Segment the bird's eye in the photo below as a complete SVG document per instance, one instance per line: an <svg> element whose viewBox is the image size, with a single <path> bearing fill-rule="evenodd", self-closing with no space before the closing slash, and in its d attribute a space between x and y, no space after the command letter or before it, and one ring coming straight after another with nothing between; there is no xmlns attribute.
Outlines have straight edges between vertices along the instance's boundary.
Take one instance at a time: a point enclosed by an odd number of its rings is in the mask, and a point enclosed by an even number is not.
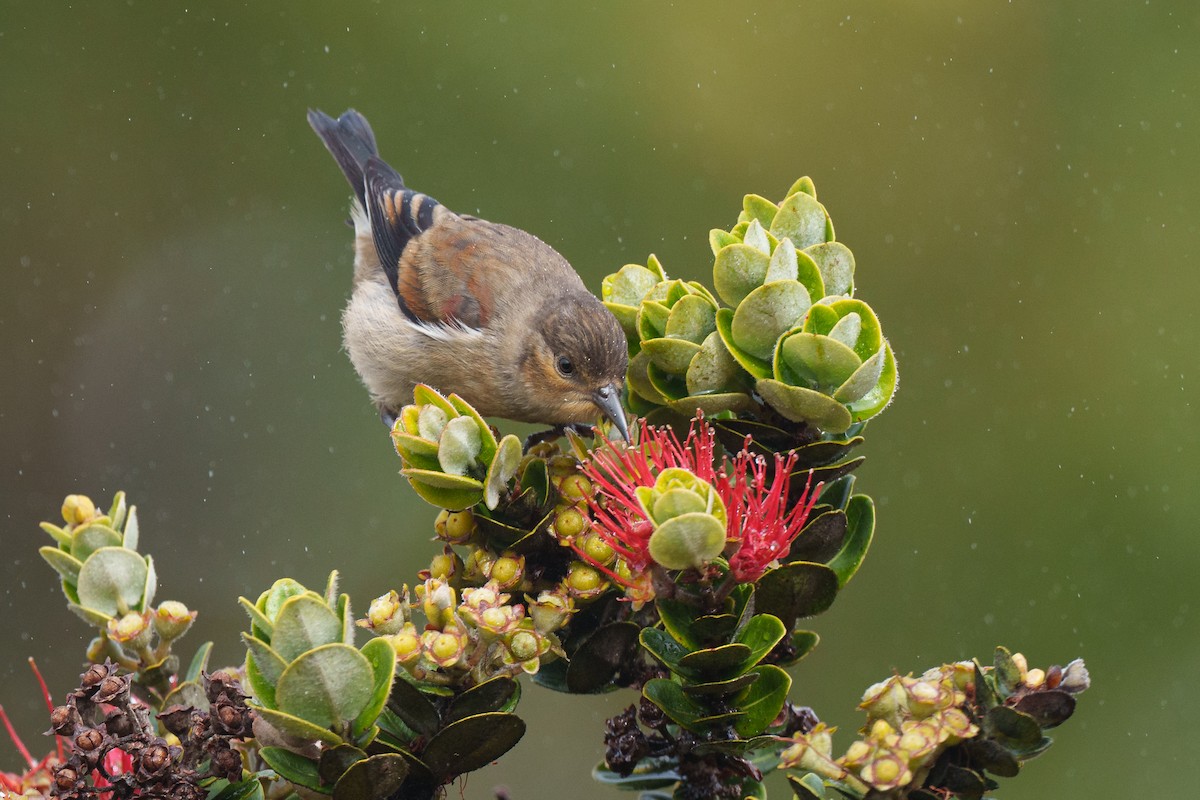
<svg viewBox="0 0 1200 800"><path fill-rule="evenodd" d="M575 370L573 362L567 356L559 356L556 362L556 368L560 375L564 377L569 377L573 375Z"/></svg>

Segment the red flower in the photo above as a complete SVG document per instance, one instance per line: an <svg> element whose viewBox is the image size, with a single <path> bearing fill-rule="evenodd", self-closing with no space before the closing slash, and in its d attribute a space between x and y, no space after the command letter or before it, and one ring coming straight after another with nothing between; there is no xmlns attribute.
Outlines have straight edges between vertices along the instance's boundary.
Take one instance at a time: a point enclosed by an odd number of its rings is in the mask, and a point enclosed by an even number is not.
<svg viewBox="0 0 1200 800"><path fill-rule="evenodd" d="M773 478L767 486L767 460L742 449L732 460L726 459L719 471L714 465L715 431L697 417L682 444L672 429L651 427L642 421L638 446L630 447L607 440L582 467L583 473L599 491L588 500L595 532L625 561L634 580L642 575L653 562L647 546L654 527L636 498L635 488L653 486L659 473L670 467L684 468L714 486L725 505L728 521L726 535L731 572L737 581L752 582L760 578L772 562L784 555L805 525L822 484L812 485L811 472L804 491L789 508L788 495L791 473L797 459L794 453L775 455ZM579 550L581 556L622 585L629 587L633 582L595 563Z"/></svg>

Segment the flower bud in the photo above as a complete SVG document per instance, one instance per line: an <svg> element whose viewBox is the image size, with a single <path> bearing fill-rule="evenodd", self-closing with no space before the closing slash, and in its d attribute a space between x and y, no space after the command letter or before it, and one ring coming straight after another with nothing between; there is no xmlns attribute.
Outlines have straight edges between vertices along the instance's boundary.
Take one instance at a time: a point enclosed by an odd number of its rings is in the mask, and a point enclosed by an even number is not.
<svg viewBox="0 0 1200 800"><path fill-rule="evenodd" d="M90 498L84 495L68 495L64 500L61 510L63 518L68 525L75 526L81 525L93 519L96 515L96 508Z"/></svg>
<svg viewBox="0 0 1200 800"><path fill-rule="evenodd" d="M576 561L571 563L563 583L564 587L571 597L581 601L587 601L599 597L608 587L607 582L599 571L593 567L582 562Z"/></svg>
<svg viewBox="0 0 1200 800"><path fill-rule="evenodd" d="M476 532L477 528L473 513L469 510L452 512L444 509L440 512L435 523L435 530L439 538L453 545L464 545L471 541Z"/></svg>
<svg viewBox="0 0 1200 800"><path fill-rule="evenodd" d="M405 666L410 666L416 663L421 653L421 639L412 623L408 622L396 633L386 637L395 651L398 663Z"/></svg>
<svg viewBox="0 0 1200 800"><path fill-rule="evenodd" d="M536 658L540 655L538 639L534 633L529 631L517 631L509 640L509 648L515 661L522 662Z"/></svg>
<svg viewBox="0 0 1200 800"><path fill-rule="evenodd" d="M110 639L121 644L134 648L146 647L150 644L153 628L150 621L150 613L130 612L121 617L110 619L107 625L107 631Z"/></svg>
<svg viewBox="0 0 1200 800"><path fill-rule="evenodd" d="M457 603L455 592L446 582L435 578L430 578L416 588L417 593L422 599L422 609L429 624L434 628L441 628L451 622L453 618L453 610Z"/></svg>
<svg viewBox="0 0 1200 800"><path fill-rule="evenodd" d="M176 601L163 601L156 609L154 619L154 626L160 637L168 641L176 639L184 635L191 626L197 615L197 612L191 611L183 603Z"/></svg>
<svg viewBox="0 0 1200 800"><path fill-rule="evenodd" d="M590 563L608 566L615 560L616 554L612 547L598 533L591 533L584 537L582 544L583 551Z"/></svg>
<svg viewBox="0 0 1200 800"><path fill-rule="evenodd" d="M881 751L860 770L861 778L876 789L880 791L887 791L905 785L913 780L913 775L904 757L896 753Z"/></svg>
<svg viewBox="0 0 1200 800"><path fill-rule="evenodd" d="M469 641L465 631L456 625L452 625L441 631L427 630L421 637L422 651L426 658L437 666L443 668L453 667L463 658Z"/></svg>
<svg viewBox="0 0 1200 800"><path fill-rule="evenodd" d="M1075 659L1066 665L1063 672L1060 688L1073 694L1082 692L1090 687L1090 676L1083 659Z"/></svg>
<svg viewBox="0 0 1200 800"><path fill-rule="evenodd" d="M553 524L553 531L556 537L567 543L587 530L588 524L587 517L577 508L573 506L566 506L559 509L556 514Z"/></svg>
<svg viewBox="0 0 1200 800"><path fill-rule="evenodd" d="M551 591L547 590L540 593L536 601L526 597L526 607L537 631L545 634L562 628L576 611L574 599L561 588Z"/></svg>
<svg viewBox="0 0 1200 800"><path fill-rule="evenodd" d="M1024 677L1028 670L1028 665L1026 657L1022 653L1018 653L1012 654L1011 659L1014 664L1018 669L1021 676Z"/></svg>
<svg viewBox="0 0 1200 800"><path fill-rule="evenodd" d="M571 503L586 502L591 495L593 490L592 482L583 475L578 473L573 473L563 477L558 487L560 493L564 499Z"/></svg>
<svg viewBox="0 0 1200 800"><path fill-rule="evenodd" d="M1046 672L1038 667L1028 670L1025 676L1025 685L1031 689L1036 689L1042 686L1046 680Z"/></svg>
<svg viewBox="0 0 1200 800"><path fill-rule="evenodd" d="M428 576L448 581L463 572L463 561L448 546L445 552L435 555L431 561L428 572Z"/></svg>
<svg viewBox="0 0 1200 800"><path fill-rule="evenodd" d="M490 581L495 581L500 589L510 589L519 585L525 576L525 557L512 553L506 553L493 562L489 570L486 574Z"/></svg>
<svg viewBox="0 0 1200 800"><path fill-rule="evenodd" d="M391 590L386 594L371 600L366 619L357 621L359 626L367 628L380 635L388 635L398 633L409 620L409 605L407 601L408 588L404 586L405 601L401 603L400 596L395 590Z"/></svg>

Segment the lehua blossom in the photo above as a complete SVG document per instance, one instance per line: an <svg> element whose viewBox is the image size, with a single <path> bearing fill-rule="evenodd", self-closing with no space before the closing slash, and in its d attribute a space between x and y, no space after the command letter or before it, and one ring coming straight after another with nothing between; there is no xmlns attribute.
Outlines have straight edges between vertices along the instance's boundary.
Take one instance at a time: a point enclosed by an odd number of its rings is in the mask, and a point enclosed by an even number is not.
<svg viewBox="0 0 1200 800"><path fill-rule="evenodd" d="M727 509L726 549L732 575L738 582L754 582L778 559L785 555L806 524L822 484L813 485L811 473L803 492L789 504L789 482L798 457L793 453L774 455L773 475L768 479L768 460L743 448L731 459L725 458L719 470L714 463L715 431L699 417L693 421L687 437L681 442L672 429L652 427L642 422L636 447L605 440L582 467L582 473L593 482L595 492L588 502L594 529L628 567L628 575L594 562L577 546L580 556L623 587L636 586L653 563L648 542L655 529L636 497L636 488L654 486L657 476L667 468L684 468L714 487Z"/></svg>

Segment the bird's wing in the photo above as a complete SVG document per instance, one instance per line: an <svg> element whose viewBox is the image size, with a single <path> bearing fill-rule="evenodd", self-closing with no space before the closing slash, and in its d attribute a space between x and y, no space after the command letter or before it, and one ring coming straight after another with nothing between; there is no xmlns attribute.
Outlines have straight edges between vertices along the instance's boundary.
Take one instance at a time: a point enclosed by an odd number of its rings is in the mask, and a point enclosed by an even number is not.
<svg viewBox="0 0 1200 800"><path fill-rule="evenodd" d="M365 167L365 203L377 254L403 312L413 321L427 326L446 326L456 328L479 328L486 325L492 310L494 273L504 270L504 257L515 229L455 214L427 195L406 188L397 173L379 158L371 157Z"/></svg>

